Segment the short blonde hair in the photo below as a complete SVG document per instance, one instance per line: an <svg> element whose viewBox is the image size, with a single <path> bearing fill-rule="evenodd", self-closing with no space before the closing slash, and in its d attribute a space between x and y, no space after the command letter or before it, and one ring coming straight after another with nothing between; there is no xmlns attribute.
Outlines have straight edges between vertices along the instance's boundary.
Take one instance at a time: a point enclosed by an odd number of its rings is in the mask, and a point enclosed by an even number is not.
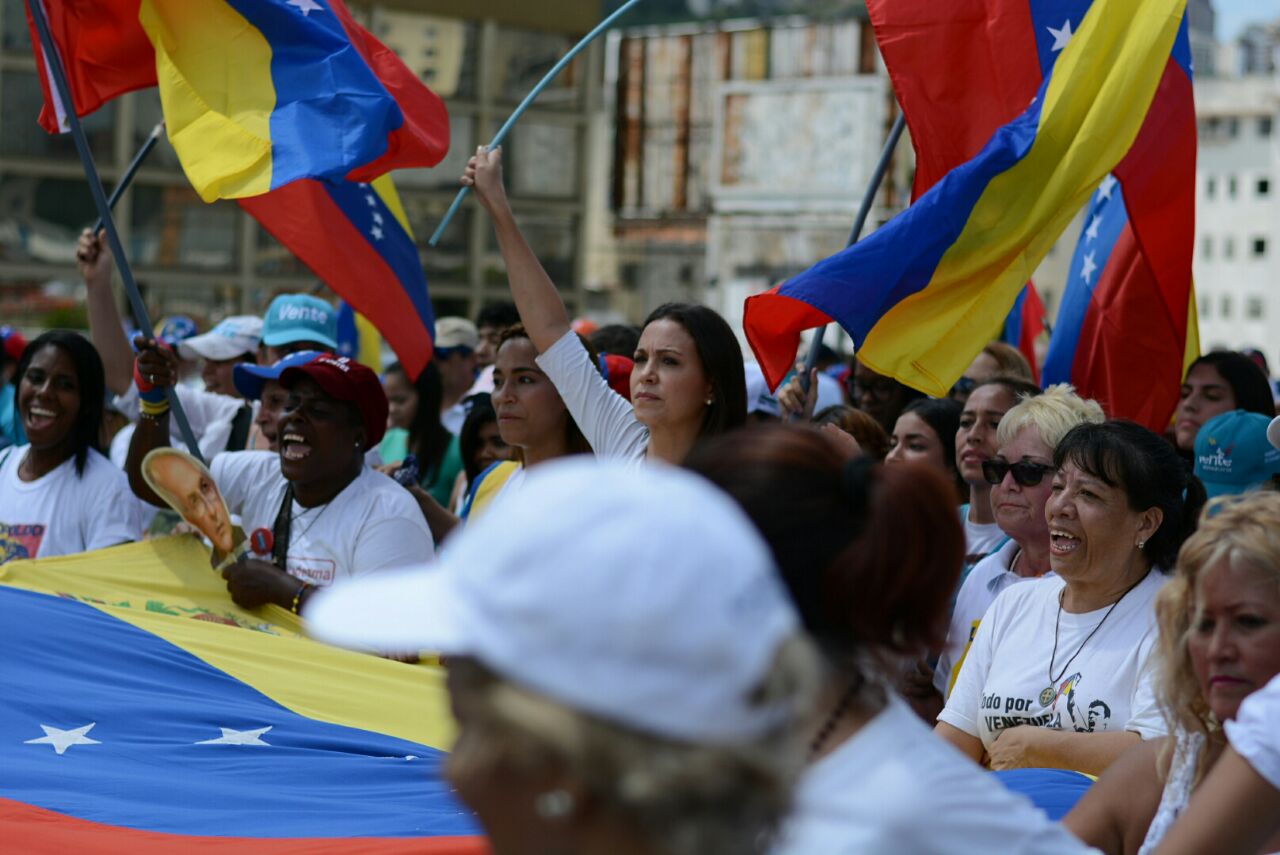
<svg viewBox="0 0 1280 855"><path fill-rule="evenodd" d="M1100 424L1106 420L1102 407L1094 400L1081 398L1070 384L1055 384L1037 396L1025 398L1005 413L997 430L997 442L1000 447L1010 442L1027 427L1036 427L1042 440L1050 447L1055 449L1070 430L1080 424L1089 423Z"/></svg>
<svg viewBox="0 0 1280 855"><path fill-rule="evenodd" d="M768 704L786 700L791 713L771 731L752 741L735 744L691 744L649 734L576 710L510 682L473 659L450 659L451 690L467 694L466 739L458 744L449 760L451 768L482 774L500 765L534 773L558 768L579 784L610 814L667 855L722 855L758 850L759 841L774 832L791 807L791 795L805 759L803 736L816 696L821 667L818 652L808 640L797 635L781 646L753 701Z"/></svg>
<svg viewBox="0 0 1280 855"><path fill-rule="evenodd" d="M1221 726L1212 713L1194 672L1188 648L1189 637L1198 619L1192 612L1198 578L1209 568L1225 560L1236 566L1244 565L1270 579L1280 594L1280 494L1267 491L1217 498L1206 506L1197 529L1182 545L1171 580L1162 588L1156 600L1156 612L1159 629L1158 664L1159 681L1157 691L1172 731L1179 729L1208 736L1216 735ZM1203 766L1197 770L1197 782L1206 770Z"/></svg>

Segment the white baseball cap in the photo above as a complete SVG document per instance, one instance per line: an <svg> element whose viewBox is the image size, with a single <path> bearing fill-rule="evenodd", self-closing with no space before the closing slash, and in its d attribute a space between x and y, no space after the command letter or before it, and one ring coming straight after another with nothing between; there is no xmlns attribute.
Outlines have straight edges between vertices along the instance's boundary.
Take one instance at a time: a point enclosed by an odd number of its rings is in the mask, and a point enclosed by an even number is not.
<svg viewBox="0 0 1280 855"><path fill-rule="evenodd" d="M256 352L261 340L263 320L256 316L246 315L229 317L219 322L210 332L188 338L178 343L177 348L179 355L186 359L201 358L218 361L225 360Z"/></svg>
<svg viewBox="0 0 1280 855"><path fill-rule="evenodd" d="M703 479L682 470L580 459L547 463L531 471L519 489L447 542L436 562L416 569L375 574L316 593L305 612L307 629L313 636L339 645L378 650L422 649L477 659L509 681L578 710L646 732L685 741L727 745L756 737L786 721L787 705L753 699L783 642L799 632L799 622L764 542L738 506Z"/></svg>
<svg viewBox="0 0 1280 855"><path fill-rule="evenodd" d="M1280 450L1280 416L1276 416L1269 424L1266 434L1269 442Z"/></svg>

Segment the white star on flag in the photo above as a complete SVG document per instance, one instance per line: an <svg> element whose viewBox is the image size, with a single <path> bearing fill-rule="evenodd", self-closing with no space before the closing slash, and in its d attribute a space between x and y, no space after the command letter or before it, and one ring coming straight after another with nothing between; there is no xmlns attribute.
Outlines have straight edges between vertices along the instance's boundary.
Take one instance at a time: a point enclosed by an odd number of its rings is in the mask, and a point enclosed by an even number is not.
<svg viewBox="0 0 1280 855"><path fill-rule="evenodd" d="M299 10L305 17L309 16L310 11L324 11L323 7L314 0L288 0L288 5L293 6Z"/></svg>
<svg viewBox="0 0 1280 855"><path fill-rule="evenodd" d="M64 730L44 725L39 725L45 733L44 737L27 740L23 744L49 744L53 746L56 754L63 755L70 746L79 745L101 744L100 741L88 738L86 734L95 726L96 722L74 729Z"/></svg>
<svg viewBox="0 0 1280 855"><path fill-rule="evenodd" d="M1085 255L1083 261L1082 277L1087 284L1092 284L1092 277L1097 269L1097 265L1095 261L1095 252L1090 252Z"/></svg>
<svg viewBox="0 0 1280 855"><path fill-rule="evenodd" d="M375 196L371 194L365 196L367 204L371 207L376 207L377 202Z"/></svg>
<svg viewBox="0 0 1280 855"><path fill-rule="evenodd" d="M379 227L375 225L371 229L371 234L375 240L379 241L383 239L383 230Z"/></svg>
<svg viewBox="0 0 1280 855"><path fill-rule="evenodd" d="M378 211L374 211L372 215L373 222L378 225L383 225L383 219L382 215Z"/></svg>
<svg viewBox="0 0 1280 855"><path fill-rule="evenodd" d="M222 736L218 738L200 741L193 744L203 744L214 745L218 744L231 745L267 746L271 745L260 738L272 729L272 725L256 729L242 731L221 727Z"/></svg>
<svg viewBox="0 0 1280 855"><path fill-rule="evenodd" d="M1051 47L1051 51L1056 53L1062 51L1067 45L1073 35L1071 22L1068 18L1060 29L1055 29L1051 27L1045 27L1053 37L1054 41Z"/></svg>
<svg viewBox="0 0 1280 855"><path fill-rule="evenodd" d="M1087 241L1091 241L1098 238L1098 231L1102 217L1096 213L1091 220L1085 232Z"/></svg>
<svg viewBox="0 0 1280 855"><path fill-rule="evenodd" d="M1112 192L1118 183L1117 179L1112 174L1108 174L1102 181L1099 188L1099 197L1110 201Z"/></svg>

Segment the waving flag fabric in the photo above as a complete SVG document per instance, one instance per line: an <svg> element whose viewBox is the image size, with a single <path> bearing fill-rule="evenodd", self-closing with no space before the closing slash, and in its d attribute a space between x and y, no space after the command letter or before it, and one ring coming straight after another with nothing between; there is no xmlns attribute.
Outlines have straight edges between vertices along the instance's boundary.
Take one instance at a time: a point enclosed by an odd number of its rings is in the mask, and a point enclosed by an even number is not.
<svg viewBox="0 0 1280 855"><path fill-rule="evenodd" d="M367 317L391 346L409 376L415 379L433 355L434 317L421 260L408 219L390 177L385 175L372 183L299 181L262 196L241 200L241 205L359 313Z"/></svg>
<svg viewBox="0 0 1280 855"><path fill-rule="evenodd" d="M1040 382L1040 374L1035 345L1040 336L1045 330L1045 308L1038 292L1032 282L1028 282L1016 300L1005 322L1003 341L1019 350L1029 362L1035 381Z"/></svg>
<svg viewBox="0 0 1280 855"><path fill-rule="evenodd" d="M802 329L835 319L854 339L861 360L873 369L933 395L944 396L992 331L998 328L1031 273L1099 182L1130 150L1157 89L1184 12L1185 0L1140 0L1134 3L1093 5L1070 39L1064 35L1050 70L1025 112L998 130L979 154L947 174L910 208L866 239L768 292L747 299L744 321L747 336L771 384L779 383L792 363Z"/></svg>
<svg viewBox="0 0 1280 855"><path fill-rule="evenodd" d="M452 731L438 669L410 666L323 646L296 636L296 618L273 606L260 615L237 609L208 565L208 552L191 538L175 538L64 558L6 564L0 571L0 686L0 730L6 746L0 781L0 838L15 851L193 851L478 853L485 851L473 818L454 798L440 771Z"/></svg>
<svg viewBox="0 0 1280 855"><path fill-rule="evenodd" d="M72 97L81 117L93 113L108 101L124 93L157 85L152 47L137 18L140 1L116 2L109 0L27 0L42 4L67 75ZM52 96L55 89L47 58L30 12L27 7L28 24L44 97L44 105L38 119L40 125L50 133L67 132L66 106Z"/></svg>
<svg viewBox="0 0 1280 855"><path fill-rule="evenodd" d="M373 324L366 317L359 313L345 300L340 300L337 312L337 333L338 355L348 357L365 365L379 373L383 370L381 348L383 339Z"/></svg>

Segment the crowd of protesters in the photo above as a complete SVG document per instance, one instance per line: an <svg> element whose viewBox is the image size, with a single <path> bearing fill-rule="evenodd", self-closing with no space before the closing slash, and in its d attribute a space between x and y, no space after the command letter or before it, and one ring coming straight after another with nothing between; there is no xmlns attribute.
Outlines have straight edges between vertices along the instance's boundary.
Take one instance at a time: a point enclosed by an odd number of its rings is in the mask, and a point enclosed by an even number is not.
<svg viewBox="0 0 1280 855"><path fill-rule="evenodd" d="M479 150L462 177L494 224L513 300L437 323L433 360L416 378L397 362L381 373L339 354L335 309L314 295L279 295L261 316L232 316L200 335L189 319L169 319L152 338L126 335L111 292L112 262L99 237L85 232L77 255L88 290L90 333L0 331L0 563L107 548L173 529L176 508L213 546L213 562L242 608L274 605L303 614L318 637L370 650L444 653L460 736L448 772L500 852L1107 852L1280 852L1280 419L1267 373L1250 355L1214 351L1191 364L1167 436L1107 415L1106 406L1062 385L1040 390L1022 353L997 341L983 349L947 398L929 398L855 360L793 377L774 395L724 319L703 305L664 304L637 328L614 324L582 334L523 235L504 195L500 151ZM172 402L180 403L202 460L160 487L146 462L187 444ZM234 551L232 529L256 536Z"/></svg>

